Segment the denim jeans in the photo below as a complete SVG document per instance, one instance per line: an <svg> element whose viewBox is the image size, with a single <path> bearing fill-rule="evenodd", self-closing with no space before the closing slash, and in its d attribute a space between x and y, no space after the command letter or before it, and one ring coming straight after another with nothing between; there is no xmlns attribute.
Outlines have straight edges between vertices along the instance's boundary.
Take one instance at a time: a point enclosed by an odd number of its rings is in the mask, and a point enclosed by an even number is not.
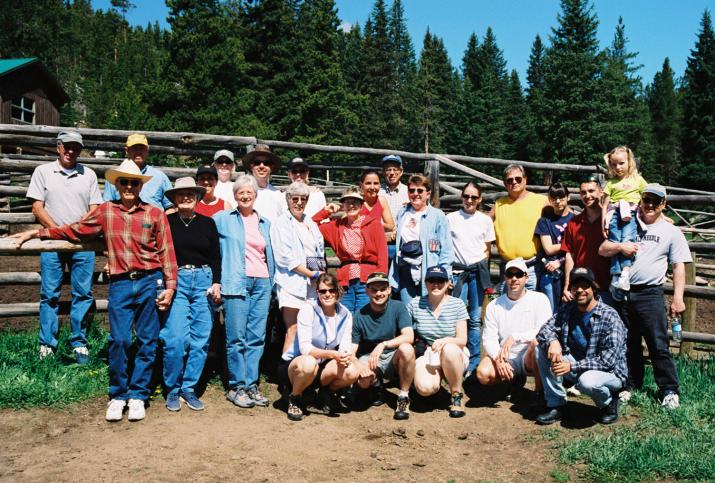
<svg viewBox="0 0 715 483"><path fill-rule="evenodd" d="M370 302L369 298L366 293L366 289L365 284L358 279L353 279L345 289L343 296L340 302L353 314Z"/></svg>
<svg viewBox="0 0 715 483"><path fill-rule="evenodd" d="M395 259L396 255L396 245L393 241L392 243L388 243L387 248L388 246L388 268L392 265Z"/></svg>
<svg viewBox="0 0 715 483"><path fill-rule="evenodd" d="M168 393L193 392L202 372L206 361L213 315L206 292L212 285L212 270L207 268L183 269L178 270L178 285L176 294L163 327L159 333L163 346L163 375L165 387Z"/></svg>
<svg viewBox="0 0 715 483"><path fill-rule="evenodd" d="M156 281L164 275L158 270L138 280L127 279L110 282L108 298L108 308L110 327L108 354L109 370L109 399L134 399L147 400L150 395L150 386L155 360L160 328L160 323L156 302ZM128 360L132 339L132 329L133 325L136 339L136 353L134 357L134 366L131 377L128 373L129 364Z"/></svg>
<svg viewBox="0 0 715 483"><path fill-rule="evenodd" d="M266 326L271 297L271 286L269 278L246 277L247 294L243 296L224 295L224 304L227 359L229 387L233 389L242 388L248 388L257 386L259 378L259 363L264 350Z"/></svg>
<svg viewBox="0 0 715 483"><path fill-rule="evenodd" d="M572 371L564 376L558 377L551 372L551 363L548 359L547 352L539 346L536 351L536 361L542 379L546 404L550 408L566 405L566 391L563 385L563 380L574 382L576 389L592 398L597 407L602 408L606 406L611 402L612 394L622 389L622 382L615 374L603 371L593 370L587 370L579 375ZM563 357L573 364L575 360L570 354Z"/></svg>
<svg viewBox="0 0 715 483"><path fill-rule="evenodd" d="M404 305L408 305L411 301L413 299L421 295L420 290L421 290L420 283L416 284L412 278L410 266L406 264L398 266L398 276L399 284L398 289L400 300Z"/></svg>
<svg viewBox="0 0 715 483"><path fill-rule="evenodd" d="M608 240L614 242L632 242L636 240L637 234L637 227L636 214L632 213L631 221L623 221L620 215L620 210L616 208L610 221L609 228ZM627 257L619 252L611 258L611 263L610 274L617 275L622 272L622 268L631 266L633 262L633 257Z"/></svg>
<svg viewBox="0 0 715 483"><path fill-rule="evenodd" d="M630 291L626 302L622 303L619 312L628 330L627 339L627 361L631 381L635 387L640 389L643 385L644 371L644 357L640 340L645 339L654 374L654 378L662 396L668 392L678 392L679 385L678 374L669 347L667 324L662 286L654 286L643 289Z"/></svg>
<svg viewBox="0 0 715 483"><path fill-rule="evenodd" d="M461 294L454 293L453 295L460 298L466 305L469 316L467 338L467 348L470 354L469 363L465 371L474 371L480 360L481 330L481 313L484 294L484 290L479 280L478 274L475 271L468 274L461 288ZM453 283L456 283L457 275L453 275Z"/></svg>
<svg viewBox="0 0 715 483"><path fill-rule="evenodd" d="M537 265L536 273L537 277L537 289L546 295L550 302L552 311L554 314L556 312L559 306L562 293L562 285L563 275L560 277L555 277L552 273L547 271L543 264L540 261Z"/></svg>
<svg viewBox="0 0 715 483"><path fill-rule="evenodd" d="M71 337L69 341L72 348L86 346L86 329L87 317L93 302L92 287L95 258L94 252L88 251L69 253L45 252L40 254L41 285L40 292L40 319L39 344L57 348L58 320L58 311L61 288L65 266L67 266L71 276L71 290L72 298L70 316Z"/></svg>

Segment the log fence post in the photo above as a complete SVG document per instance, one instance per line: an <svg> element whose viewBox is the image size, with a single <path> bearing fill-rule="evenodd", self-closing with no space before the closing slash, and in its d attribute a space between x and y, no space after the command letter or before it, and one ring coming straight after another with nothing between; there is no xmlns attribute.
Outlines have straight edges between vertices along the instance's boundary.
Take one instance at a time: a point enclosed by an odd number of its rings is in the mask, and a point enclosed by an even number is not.
<svg viewBox="0 0 715 483"><path fill-rule="evenodd" d="M440 162L436 159L430 159L425 161L424 173L429 178L432 188L430 201L432 206L439 209L440 203L440 191L439 176Z"/></svg>

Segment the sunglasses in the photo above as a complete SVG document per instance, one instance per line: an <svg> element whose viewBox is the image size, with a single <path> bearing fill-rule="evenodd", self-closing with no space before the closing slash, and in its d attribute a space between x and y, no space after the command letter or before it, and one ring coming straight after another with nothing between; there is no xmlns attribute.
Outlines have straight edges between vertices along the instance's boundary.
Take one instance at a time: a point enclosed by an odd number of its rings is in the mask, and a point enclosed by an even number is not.
<svg viewBox="0 0 715 483"><path fill-rule="evenodd" d="M308 169L302 168L293 168L295 169L291 169L291 173L299 175L306 174L308 173Z"/></svg>
<svg viewBox="0 0 715 483"><path fill-rule="evenodd" d="M290 199L292 203L306 202L308 201L308 197L306 196L293 196L295 197L291 197Z"/></svg>
<svg viewBox="0 0 715 483"><path fill-rule="evenodd" d="M447 282L447 280L440 278L431 278L424 280L427 282L425 283L436 284L443 284Z"/></svg>
<svg viewBox="0 0 715 483"><path fill-rule="evenodd" d="M462 195L462 199L466 201L478 201L480 198L480 196L474 195Z"/></svg>
<svg viewBox="0 0 715 483"><path fill-rule="evenodd" d="M257 167L261 165L268 167L271 167L272 163L271 161L267 160L254 160L250 163L253 167Z"/></svg>
<svg viewBox="0 0 715 483"><path fill-rule="evenodd" d="M133 188L140 186L141 182L140 180L134 179L120 178L118 181L120 185L124 187L129 186Z"/></svg>
<svg viewBox="0 0 715 483"><path fill-rule="evenodd" d="M505 273L505 277L508 279L515 278L521 278L527 275L526 274L526 273L520 270L513 270L515 271L510 271Z"/></svg>
<svg viewBox="0 0 715 483"><path fill-rule="evenodd" d="M218 165L229 165L234 164L230 159L224 158L220 158L220 159L215 161L215 164Z"/></svg>
<svg viewBox="0 0 715 483"><path fill-rule="evenodd" d="M663 202L663 198L662 198L655 196L646 196L642 196L641 200L644 204L648 204L654 206L658 206Z"/></svg>
<svg viewBox="0 0 715 483"><path fill-rule="evenodd" d="M505 179L506 184L510 184L508 185L515 184L521 184L524 178L520 176L515 176L517 177L510 177Z"/></svg>
<svg viewBox="0 0 715 483"><path fill-rule="evenodd" d="M427 190L424 188L408 188L408 192L411 194L417 193L418 194L422 194L426 192Z"/></svg>
<svg viewBox="0 0 715 483"><path fill-rule="evenodd" d="M331 289L318 289L317 292L322 295L329 293L333 295L337 294L337 289L333 288L329 288Z"/></svg>

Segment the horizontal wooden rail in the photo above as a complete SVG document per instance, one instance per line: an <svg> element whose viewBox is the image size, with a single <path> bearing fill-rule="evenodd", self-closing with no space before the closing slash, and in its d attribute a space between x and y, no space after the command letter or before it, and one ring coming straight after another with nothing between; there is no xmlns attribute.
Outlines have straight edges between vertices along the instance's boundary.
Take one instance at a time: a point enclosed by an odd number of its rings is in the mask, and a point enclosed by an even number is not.
<svg viewBox="0 0 715 483"><path fill-rule="evenodd" d="M34 316L39 316L39 302L27 302L25 303L4 304L0 305L0 317ZM62 315L66 315L70 313L71 301L59 301L59 313ZM108 307L108 301L101 299L99 300L95 300L95 308L97 312L106 312Z"/></svg>
<svg viewBox="0 0 715 483"><path fill-rule="evenodd" d="M101 240L95 240L79 244L72 243L67 241L57 240L43 240L35 239L27 241L21 247L17 247L16 241L6 238L0 238L0 254L27 255L31 255L46 252L67 252L90 251L101 252L105 250L105 243Z"/></svg>

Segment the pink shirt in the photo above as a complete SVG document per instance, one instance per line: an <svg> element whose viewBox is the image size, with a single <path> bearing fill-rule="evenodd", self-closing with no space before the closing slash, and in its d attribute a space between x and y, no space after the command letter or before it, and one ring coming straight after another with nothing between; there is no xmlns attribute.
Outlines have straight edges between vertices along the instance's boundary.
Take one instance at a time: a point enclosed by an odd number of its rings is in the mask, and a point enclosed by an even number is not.
<svg viewBox="0 0 715 483"><path fill-rule="evenodd" d="M258 224L259 220L257 215L254 213L247 217L241 215L244 226L245 236L246 274L247 277L268 278L269 276L265 253L266 245L265 241L259 230Z"/></svg>

